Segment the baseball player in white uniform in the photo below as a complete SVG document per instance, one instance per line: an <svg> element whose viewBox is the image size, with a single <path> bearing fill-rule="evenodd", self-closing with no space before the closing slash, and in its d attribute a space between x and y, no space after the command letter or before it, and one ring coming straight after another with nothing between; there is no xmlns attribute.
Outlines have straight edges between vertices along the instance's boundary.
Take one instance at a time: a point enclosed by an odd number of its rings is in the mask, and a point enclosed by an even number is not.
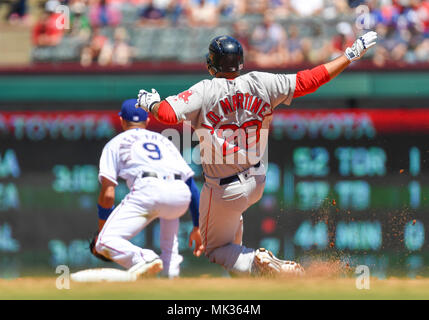
<svg viewBox="0 0 429 320"><path fill-rule="evenodd" d="M251 72L244 75L240 75L244 60L242 45L235 39L228 36L220 36L211 41L207 58L207 69L214 79L201 81L184 92L161 101L159 94L154 88L151 92L140 90L137 105L154 114L156 118L165 123L173 124L188 120L197 133L200 141L201 157L205 178L205 184L201 192L200 205L200 230L206 254L211 261L221 265L233 274L271 275L280 274L303 274L303 268L295 262L277 259L271 252L263 248L256 250L242 246L243 224L243 213L261 198L265 183L265 169L262 159L268 139L268 131L274 110L280 104L290 105L293 99L313 92L322 85L337 76L353 61L357 60L371 47L375 45L377 37L376 32L369 32L356 40L352 47L346 49L345 54L332 61L309 70L300 71L296 74L276 74L261 72Z"/></svg>
<svg viewBox="0 0 429 320"><path fill-rule="evenodd" d="M198 225L198 212L199 192L192 177L194 173L184 160L178 150L170 140L160 134L147 130L148 115L142 108L135 108L136 99L125 100L119 113L124 131L108 142L103 149L100 161L99 179L101 183L101 189L98 201L99 232L91 247L91 252L101 259L116 262L137 276L143 275L153 275L163 270L166 276L175 277L179 275L182 257L179 253L177 236L180 218L190 207L194 225L189 242L195 242L194 254L199 255L202 246ZM160 238L161 256L150 249L144 249L134 245L129 240L135 236L152 221L156 218L160 219ZM118 206L114 207L115 189L118 183L118 178L124 179L130 191Z"/></svg>

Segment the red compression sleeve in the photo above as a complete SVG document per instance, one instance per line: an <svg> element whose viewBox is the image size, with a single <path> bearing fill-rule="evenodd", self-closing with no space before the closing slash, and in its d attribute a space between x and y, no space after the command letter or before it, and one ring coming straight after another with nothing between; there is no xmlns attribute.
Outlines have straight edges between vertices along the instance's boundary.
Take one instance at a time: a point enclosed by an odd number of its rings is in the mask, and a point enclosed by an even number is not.
<svg viewBox="0 0 429 320"><path fill-rule="evenodd" d="M296 86L294 94L294 98L300 97L313 92L317 90L321 86L329 81L330 79L329 73L324 65L320 65L310 70L306 70L298 72L296 78Z"/></svg>
<svg viewBox="0 0 429 320"><path fill-rule="evenodd" d="M166 124L177 124L178 120L176 115L173 109L169 103L167 101L163 100L160 104L158 111L158 120L163 123Z"/></svg>

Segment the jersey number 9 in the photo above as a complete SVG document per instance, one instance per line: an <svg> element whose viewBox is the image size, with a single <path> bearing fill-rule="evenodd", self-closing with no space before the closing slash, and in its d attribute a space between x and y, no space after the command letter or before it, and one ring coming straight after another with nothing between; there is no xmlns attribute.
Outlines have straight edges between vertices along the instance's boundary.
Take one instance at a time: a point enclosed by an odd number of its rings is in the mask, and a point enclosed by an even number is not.
<svg viewBox="0 0 429 320"><path fill-rule="evenodd" d="M150 155L148 155L149 158L153 160L160 160L162 157L160 148L156 144L152 143L144 143L143 146L144 149L150 153Z"/></svg>

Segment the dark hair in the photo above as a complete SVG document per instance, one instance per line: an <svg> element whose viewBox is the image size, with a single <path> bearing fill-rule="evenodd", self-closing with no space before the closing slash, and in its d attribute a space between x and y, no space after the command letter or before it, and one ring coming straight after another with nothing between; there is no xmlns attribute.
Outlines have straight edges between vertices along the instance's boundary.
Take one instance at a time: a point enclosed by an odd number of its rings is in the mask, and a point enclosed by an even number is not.
<svg viewBox="0 0 429 320"><path fill-rule="evenodd" d="M124 120L127 124L129 126L138 126L144 124L144 125L147 123L147 119L146 121L142 121L136 122L132 121Z"/></svg>

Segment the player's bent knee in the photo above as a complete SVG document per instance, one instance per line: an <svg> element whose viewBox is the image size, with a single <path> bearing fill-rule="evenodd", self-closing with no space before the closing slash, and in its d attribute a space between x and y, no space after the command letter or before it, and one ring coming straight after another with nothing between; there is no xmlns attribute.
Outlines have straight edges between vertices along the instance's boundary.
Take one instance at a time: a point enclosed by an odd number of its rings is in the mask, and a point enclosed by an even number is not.
<svg viewBox="0 0 429 320"><path fill-rule="evenodd" d="M103 253L105 252L107 248L105 247L103 243L102 243L98 240L95 247L95 250L98 254L103 255L104 255Z"/></svg>
<svg viewBox="0 0 429 320"><path fill-rule="evenodd" d="M106 250L106 248L98 239L96 243L92 249L91 247L91 252L95 257L99 259L107 262L111 262L112 261L109 256L110 256Z"/></svg>
<svg viewBox="0 0 429 320"><path fill-rule="evenodd" d="M107 257L108 255L109 257L109 252L112 251L111 248L108 243L110 242L108 238L107 239L105 238L101 239L99 238L96 243L95 247L95 251L99 254Z"/></svg>

